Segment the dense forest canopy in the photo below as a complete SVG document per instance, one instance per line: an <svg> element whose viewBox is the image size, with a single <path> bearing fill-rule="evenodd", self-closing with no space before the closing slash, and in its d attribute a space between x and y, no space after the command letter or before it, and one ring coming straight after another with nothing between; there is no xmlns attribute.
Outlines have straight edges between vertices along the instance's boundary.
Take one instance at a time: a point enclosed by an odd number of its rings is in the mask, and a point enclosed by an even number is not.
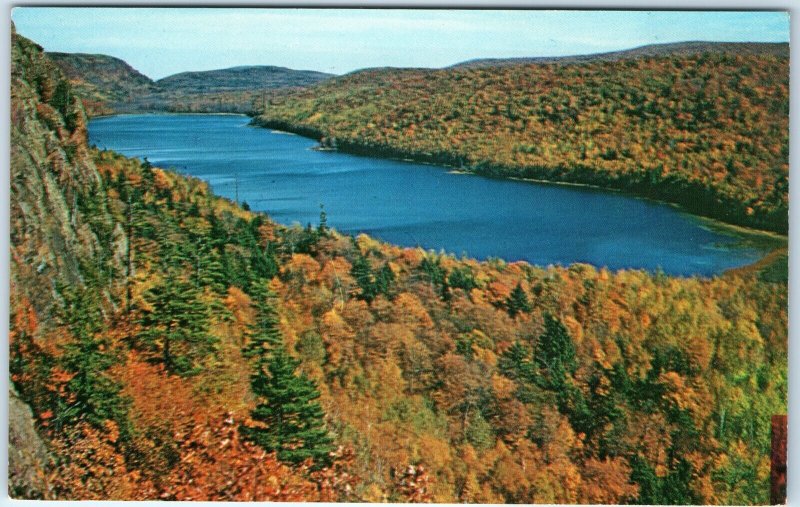
<svg viewBox="0 0 800 507"><path fill-rule="evenodd" d="M595 184L680 204L690 211L732 223L785 233L788 229L788 53L785 45L764 45L765 51L714 50L715 44L706 44L691 52L645 54L635 58L521 64L501 61L497 66L470 65L438 70L410 69L372 69L352 73L291 94L267 98L255 122L320 138L344 150L446 164L482 174Z"/></svg>
<svg viewBox="0 0 800 507"><path fill-rule="evenodd" d="M784 251L755 266L712 278L675 278L633 270L613 272L583 264L545 268L496 260L483 262L390 245L365 236L347 237L329 228L323 212L318 225L288 228L213 195L205 183L86 145L86 114L66 78L35 44L15 34L12 40L10 369L12 389L10 491L14 497L73 499L316 500L687 504L762 504L768 502L770 415L786 412L788 315ZM351 83L349 95L298 96L269 108L298 112L310 101L321 100L308 124L325 123L337 137L351 119L328 116L336 103L351 105L340 114L365 115L367 89L378 105L385 95L401 97L411 83L419 90L457 88L446 74L396 71L357 74L320 87L315 94ZM509 68L509 75L463 71L485 86L470 97L476 112L469 122L497 122L502 113L481 115L498 96L492 90L513 77L531 85L575 68ZM419 104L408 102L409 111L393 109L380 128L364 125L358 136L380 131L388 139L438 139L432 120L415 116ZM770 117L742 108L754 131L752 161L761 161L763 128L773 128ZM751 101L769 105L776 84L767 84L764 67L753 65L743 82L763 84ZM574 94L589 102L594 92L575 89L541 107L553 114L567 114ZM675 62L656 60L605 68L605 72L652 73ZM712 58L691 68L715 82L725 64ZM558 150L546 141L557 129L553 121L534 157L552 157ZM424 110L434 115L452 107L433 93ZM462 141L474 134L455 118L447 126ZM628 115L600 104L588 107L592 114ZM607 171L626 171L625 159L608 159ZM760 166L739 172L729 185L753 177ZM513 135L509 123L498 131L498 147ZM598 70L584 69L584 79L602 80Z"/></svg>

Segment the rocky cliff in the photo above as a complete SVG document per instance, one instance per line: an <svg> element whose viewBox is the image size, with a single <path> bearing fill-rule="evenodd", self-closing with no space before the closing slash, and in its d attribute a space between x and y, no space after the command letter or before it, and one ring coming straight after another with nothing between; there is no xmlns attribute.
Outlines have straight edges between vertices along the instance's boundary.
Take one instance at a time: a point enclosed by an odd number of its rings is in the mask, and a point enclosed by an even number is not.
<svg viewBox="0 0 800 507"><path fill-rule="evenodd" d="M69 82L37 45L12 31L10 210L11 263L10 284L11 341L25 333L35 343L58 327L61 290L71 286L91 286L101 293L101 300L108 310L115 304L112 297L114 279L120 265L118 252L125 248L125 236L109 214L100 176L91 158L86 143L86 117L79 100L74 97ZM37 435L32 415L24 396L15 393L12 382L9 406L9 489L11 494L31 498L45 496L44 470L48 461L45 446ZM27 325L17 327L21 314Z"/></svg>

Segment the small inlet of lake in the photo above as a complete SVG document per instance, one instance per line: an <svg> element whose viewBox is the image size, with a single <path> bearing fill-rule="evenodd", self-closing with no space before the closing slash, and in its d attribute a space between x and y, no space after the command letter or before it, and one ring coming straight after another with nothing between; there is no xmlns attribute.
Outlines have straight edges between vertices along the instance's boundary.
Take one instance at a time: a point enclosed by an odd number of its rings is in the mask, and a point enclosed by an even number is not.
<svg viewBox="0 0 800 507"><path fill-rule="evenodd" d="M321 204L325 206L329 226L348 234L364 233L401 246L415 246L478 258L498 257L509 261L524 260L536 265L586 263L611 269L640 268L675 275L711 275L756 261L765 252L739 246L738 237L707 228L703 221L666 204L588 188L496 179L452 173L446 168L311 149L318 143L303 137L251 127L245 115L118 115L94 119L89 124L90 142L100 148L113 150L130 157L148 158L154 165L207 180L216 194L248 203L253 210L264 211L281 224L318 224Z"/></svg>

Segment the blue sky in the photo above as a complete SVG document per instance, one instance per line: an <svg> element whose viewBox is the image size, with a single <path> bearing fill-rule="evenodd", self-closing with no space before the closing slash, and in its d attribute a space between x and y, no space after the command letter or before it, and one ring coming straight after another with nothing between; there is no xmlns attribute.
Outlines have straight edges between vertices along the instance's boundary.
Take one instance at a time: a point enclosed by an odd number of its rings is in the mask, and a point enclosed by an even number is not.
<svg viewBox="0 0 800 507"><path fill-rule="evenodd" d="M48 51L99 53L120 57L154 80L180 71L216 69L240 65L274 65L342 74L360 68L380 66L417 67L441 67L478 57L551 56L581 54L624 49L646 44L692 40L786 42L789 38L789 16L780 12L531 11L493 11L350 9L205 9L17 7L11 13L18 32L42 45Z"/></svg>

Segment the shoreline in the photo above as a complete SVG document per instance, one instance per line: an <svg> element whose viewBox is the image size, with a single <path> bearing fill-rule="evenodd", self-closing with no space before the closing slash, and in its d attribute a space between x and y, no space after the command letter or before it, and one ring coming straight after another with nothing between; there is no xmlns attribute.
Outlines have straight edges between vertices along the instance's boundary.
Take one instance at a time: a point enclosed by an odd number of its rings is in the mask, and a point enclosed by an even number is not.
<svg viewBox="0 0 800 507"><path fill-rule="evenodd" d="M183 112L161 111L145 111L141 112L120 112L116 113L90 116L87 113L87 118L90 120L98 119L121 116L168 116L172 115L191 116L240 116L253 118L249 115L244 113L230 113L218 112L214 113L210 112L206 113L202 112Z"/></svg>
<svg viewBox="0 0 800 507"><path fill-rule="evenodd" d="M341 149L337 147L325 147L319 151L335 151L360 156L441 167L448 170L448 174L481 176L486 178L526 182L547 185L553 185L587 189L605 192L610 192L665 205L672 207L704 223L703 225L720 231L743 236L759 236L776 241L788 242L788 235L774 230L758 228L726 221L716 217L700 214L692 211L682 204L640 194L624 189L589 183L566 181L558 181L539 178L529 178L521 176L497 175L489 175L449 164L416 159L408 156L401 157L385 156L379 153L373 154L366 154L358 150ZM250 125L265 129L297 135L320 142L322 137L313 128L299 127L291 129L276 126L271 122L262 122L252 115Z"/></svg>
<svg viewBox="0 0 800 507"><path fill-rule="evenodd" d="M555 181L511 176L488 176L474 171L438 163L422 162L407 158L376 156L359 153L354 154L358 156L383 159L434 166L448 170L447 174L480 176L486 178L507 180L544 185L556 185L574 188L582 188L593 191L621 194L634 198L646 200L669 206L699 222L700 226L736 238L736 248L749 248L758 252L758 258L741 266L725 269L716 273L707 275L669 275L670 277L685 278L694 276L705 279L725 276L732 272L737 272L762 265L766 260L775 256L777 252L786 248L788 244L788 237L776 232L746 227L721 221L717 219L696 214L685 209L681 205L630 193L623 190L584 183ZM217 116L248 116L234 113L185 113L157 112L155 113L137 113L113 115L106 116L134 116L138 115L159 116L175 116L191 114L193 116L212 115ZM296 135L317 141L313 136L284 129L259 124L251 121L247 125L266 129L276 134ZM322 151L337 151L350 154L350 152L333 147L321 145L313 148ZM651 273L657 272L642 268L619 268L611 271L632 270L642 269ZM597 266L590 264L597 269L611 269L604 266ZM396 245L403 248L414 248L409 246ZM538 266L525 260L520 260L534 266ZM557 264L567 267L572 264ZM474 257L479 263L484 261ZM520 262L518 261L505 260L509 262Z"/></svg>
<svg viewBox="0 0 800 507"><path fill-rule="evenodd" d="M634 193L629 191L587 183L556 181L525 177L484 175L474 171L447 164L416 160L408 157L395 157L357 153L330 147L323 147L320 151L337 151L354 155L392 160L402 162L436 166L446 169L448 174L477 176L547 185L553 185L584 189L601 192L610 192L669 206L699 222L700 226L736 238L739 247L753 249L761 252L757 259L750 263L740 266L726 269L718 273L704 278L722 277L737 273L744 273L754 269L763 268L767 261L772 261L783 251L788 249L788 234L726 222L720 219L695 213L680 204ZM250 124L257 127L301 136L319 142L321 138L309 133L288 130L272 125L262 125L253 118ZM673 277L687 278L680 275L669 275ZM597 270L603 267L594 266Z"/></svg>

